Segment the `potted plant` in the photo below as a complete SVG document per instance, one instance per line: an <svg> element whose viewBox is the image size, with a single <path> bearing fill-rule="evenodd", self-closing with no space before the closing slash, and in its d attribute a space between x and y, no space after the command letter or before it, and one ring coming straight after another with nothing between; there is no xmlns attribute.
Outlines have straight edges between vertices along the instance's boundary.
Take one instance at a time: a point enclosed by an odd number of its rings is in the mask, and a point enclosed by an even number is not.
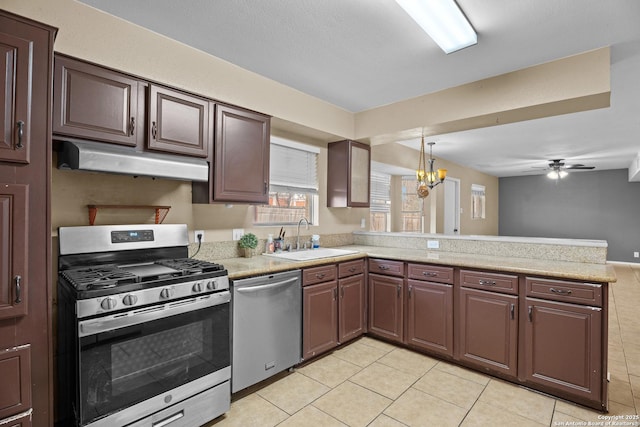
<svg viewBox="0 0 640 427"><path fill-rule="evenodd" d="M253 256L254 249L257 248L258 240L255 234L251 233L245 233L239 240L239 246L241 250L243 256L249 258Z"/></svg>

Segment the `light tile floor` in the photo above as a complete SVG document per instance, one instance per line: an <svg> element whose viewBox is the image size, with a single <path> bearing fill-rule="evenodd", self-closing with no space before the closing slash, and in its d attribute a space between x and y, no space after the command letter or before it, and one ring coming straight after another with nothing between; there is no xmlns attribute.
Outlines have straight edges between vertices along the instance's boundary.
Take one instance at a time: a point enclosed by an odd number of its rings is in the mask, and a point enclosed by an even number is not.
<svg viewBox="0 0 640 427"><path fill-rule="evenodd" d="M527 426L606 425L601 413L535 392L516 385L368 337L364 337L291 373L282 374L266 385L262 384L235 396L229 412L210 423L206 427L332 426L369 426L374 427L397 426ZM640 266L615 265L618 282L610 286L609 344L610 398L608 415L635 416L640 413L640 292ZM617 425L640 426L640 420L622 418Z"/></svg>

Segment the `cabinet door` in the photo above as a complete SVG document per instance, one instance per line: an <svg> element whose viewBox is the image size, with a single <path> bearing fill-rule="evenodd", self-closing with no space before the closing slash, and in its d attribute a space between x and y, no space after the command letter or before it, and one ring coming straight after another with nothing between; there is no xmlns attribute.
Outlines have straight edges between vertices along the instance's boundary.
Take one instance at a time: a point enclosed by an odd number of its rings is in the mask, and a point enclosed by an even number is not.
<svg viewBox="0 0 640 427"><path fill-rule="evenodd" d="M53 132L56 134L89 139L129 146L136 146L139 135L143 134L144 124L143 119L138 119L138 100L139 82L129 77L104 68L60 56L55 56L54 87Z"/></svg>
<svg viewBox="0 0 640 427"><path fill-rule="evenodd" d="M337 281L332 281L303 288L303 359L309 359L337 346L338 320Z"/></svg>
<svg viewBox="0 0 640 427"><path fill-rule="evenodd" d="M369 195L370 189L370 146L350 140L331 142L328 146L327 207L370 207Z"/></svg>
<svg viewBox="0 0 640 427"><path fill-rule="evenodd" d="M407 331L406 344L448 356L453 356L453 289L452 285L412 280L408 280L407 287Z"/></svg>
<svg viewBox="0 0 640 427"><path fill-rule="evenodd" d="M3 83L0 89L0 161L7 161L23 163L29 163L30 145L30 110L31 102L32 46L31 41L0 32L0 66L3 71Z"/></svg>
<svg viewBox="0 0 640 427"><path fill-rule="evenodd" d="M225 105L216 105L216 122L213 177L213 200L227 202L268 203L269 173L270 121L269 117L256 113Z"/></svg>
<svg viewBox="0 0 640 427"><path fill-rule="evenodd" d="M369 274L369 332L384 338L398 342L403 342L403 279L395 277L391 277L374 274Z"/></svg>
<svg viewBox="0 0 640 427"><path fill-rule="evenodd" d="M151 150L202 157L207 157L210 125L210 102L206 99L194 96L175 90L154 85L150 85L149 91L150 95L149 108L149 125L147 137L148 143L147 147Z"/></svg>
<svg viewBox="0 0 640 427"><path fill-rule="evenodd" d="M603 382L606 381L602 367L602 309L588 306L526 298L527 315L525 321L525 376L527 381L543 385L559 391L586 398L593 401L599 401Z"/></svg>
<svg viewBox="0 0 640 427"><path fill-rule="evenodd" d="M339 335L338 339L341 344L351 339L358 337L364 333L364 322L365 316L364 312L365 302L365 288L364 275L360 274L339 280Z"/></svg>
<svg viewBox="0 0 640 427"><path fill-rule="evenodd" d="M30 346L27 345L2 351L0 349L0 378L2 378L2 387L0 387L0 420L12 416L16 415L27 410L31 407L31 381Z"/></svg>
<svg viewBox="0 0 640 427"><path fill-rule="evenodd" d="M460 293L459 349L459 358L464 361L473 363L497 372L513 376L517 376L517 339L518 297L514 296L471 289L461 288Z"/></svg>
<svg viewBox="0 0 640 427"><path fill-rule="evenodd" d="M28 216L27 204L28 198L28 186L16 184L0 184L0 319L22 316L27 314L27 294L25 287L27 283L27 230L26 223Z"/></svg>

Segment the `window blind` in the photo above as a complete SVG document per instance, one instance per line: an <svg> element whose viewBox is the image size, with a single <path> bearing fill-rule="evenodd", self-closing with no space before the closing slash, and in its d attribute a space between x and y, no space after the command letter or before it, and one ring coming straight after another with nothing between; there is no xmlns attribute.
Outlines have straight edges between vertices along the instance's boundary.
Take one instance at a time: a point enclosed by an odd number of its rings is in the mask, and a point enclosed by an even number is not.
<svg viewBox="0 0 640 427"><path fill-rule="evenodd" d="M377 172L371 172L370 205L370 212L378 212L389 213L391 201L390 198L391 175Z"/></svg>
<svg viewBox="0 0 640 427"><path fill-rule="evenodd" d="M317 153L313 151L308 151L301 148L296 148L279 144L271 140L270 149L270 184L273 190L281 191L302 192L317 194L318 190L317 165Z"/></svg>

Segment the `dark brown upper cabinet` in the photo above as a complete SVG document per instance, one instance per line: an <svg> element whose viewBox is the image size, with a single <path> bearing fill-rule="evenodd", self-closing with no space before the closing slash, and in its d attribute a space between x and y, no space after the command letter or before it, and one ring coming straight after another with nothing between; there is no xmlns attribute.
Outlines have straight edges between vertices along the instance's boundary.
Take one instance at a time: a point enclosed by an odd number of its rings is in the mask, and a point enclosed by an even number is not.
<svg viewBox="0 0 640 427"><path fill-rule="evenodd" d="M27 314L27 304L28 294L26 290L28 269L27 264L28 244L27 240L28 192L28 185L16 184L6 184L0 183L0 320L20 316Z"/></svg>
<svg viewBox="0 0 640 427"><path fill-rule="evenodd" d="M136 79L98 66L56 55L55 61L54 86L53 129L54 134L130 146L136 146L144 133L144 102L138 100L144 93L144 85ZM138 111L139 104L143 111Z"/></svg>
<svg viewBox="0 0 640 427"><path fill-rule="evenodd" d="M226 105L217 104L216 109L216 122L214 154L212 173L213 187L213 193L212 200L218 202L238 202L262 204L268 203L269 183L270 117L257 113Z"/></svg>
<svg viewBox="0 0 640 427"><path fill-rule="evenodd" d="M31 84L32 52L31 41L0 31L0 66L3 71L3 84L0 93L0 107L2 111L2 116L0 122L0 161L6 161L24 163L29 163L31 126L30 117L31 94L30 90Z"/></svg>
<svg viewBox="0 0 640 427"><path fill-rule="evenodd" d="M328 144L327 207L370 207L370 147L365 144L349 140L344 140Z"/></svg>
<svg viewBox="0 0 640 427"><path fill-rule="evenodd" d="M149 112L147 139L147 148L151 150L201 157L207 157L210 137L211 121L209 100L171 89L151 84L149 88Z"/></svg>

